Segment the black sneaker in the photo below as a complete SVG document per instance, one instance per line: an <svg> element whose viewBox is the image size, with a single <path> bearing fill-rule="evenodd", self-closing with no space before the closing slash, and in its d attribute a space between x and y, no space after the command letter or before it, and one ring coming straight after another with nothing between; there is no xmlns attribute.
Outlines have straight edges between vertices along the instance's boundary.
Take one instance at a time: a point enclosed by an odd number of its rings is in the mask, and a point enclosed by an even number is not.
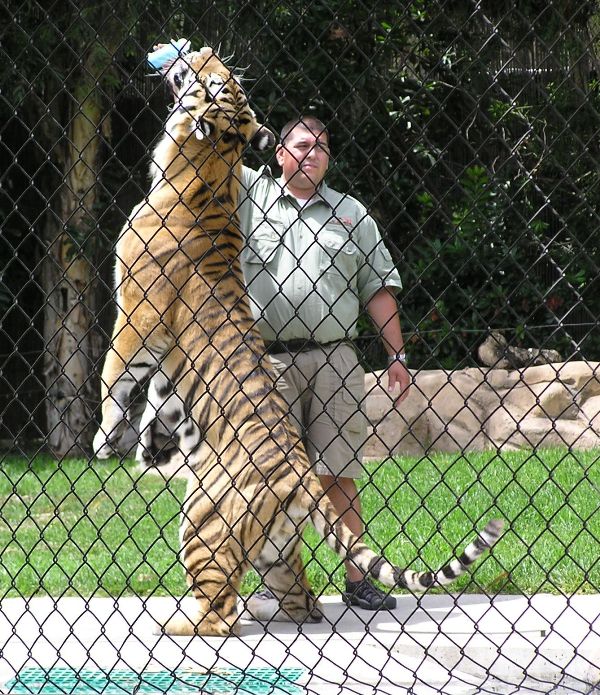
<svg viewBox="0 0 600 695"><path fill-rule="evenodd" d="M251 597L261 601L267 601L276 599L276 597L270 589L263 585L256 590L252 593Z"/></svg>
<svg viewBox="0 0 600 695"><path fill-rule="evenodd" d="M341 593L344 603L349 606L357 606L363 609L372 611L387 610L392 610L396 608L396 598L381 590L372 584L367 578L357 582L346 581L346 591Z"/></svg>

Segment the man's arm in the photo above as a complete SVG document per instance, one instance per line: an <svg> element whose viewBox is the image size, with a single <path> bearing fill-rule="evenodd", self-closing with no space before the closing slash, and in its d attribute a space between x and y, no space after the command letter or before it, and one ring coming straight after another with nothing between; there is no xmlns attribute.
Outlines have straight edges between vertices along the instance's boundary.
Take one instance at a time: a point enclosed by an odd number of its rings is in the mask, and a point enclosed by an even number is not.
<svg viewBox="0 0 600 695"><path fill-rule="evenodd" d="M404 352L404 345L398 312L397 302L393 292L387 288L383 287L372 295L366 305L366 309L374 324L378 328L387 353L390 357ZM396 400L396 405L402 402L408 395L411 378L404 362L393 360L388 367L388 388L391 393L398 384L401 392Z"/></svg>

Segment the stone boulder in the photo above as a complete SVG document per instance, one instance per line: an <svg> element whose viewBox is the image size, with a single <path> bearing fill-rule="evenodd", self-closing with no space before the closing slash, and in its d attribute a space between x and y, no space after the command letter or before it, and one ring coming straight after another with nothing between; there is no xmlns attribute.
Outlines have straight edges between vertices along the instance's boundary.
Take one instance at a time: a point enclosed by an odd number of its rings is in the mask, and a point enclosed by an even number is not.
<svg viewBox="0 0 600 695"><path fill-rule="evenodd" d="M555 350L536 348L522 348L509 345L505 337L498 331L491 331L487 338L479 345L477 353L479 361L482 365L489 367L511 369L517 369L563 361L561 355Z"/></svg>
<svg viewBox="0 0 600 695"><path fill-rule="evenodd" d="M393 403L397 393L388 394L386 372L375 372L366 375L367 400L366 409L371 431L363 453L367 458L380 458L392 454L420 455L434 451L453 452L468 450L505 449L562 446L586 449L600 446L600 364L577 361L542 365L522 369L472 368L454 371L438 370L424 370L413 373L413 384L408 398L396 408Z"/></svg>

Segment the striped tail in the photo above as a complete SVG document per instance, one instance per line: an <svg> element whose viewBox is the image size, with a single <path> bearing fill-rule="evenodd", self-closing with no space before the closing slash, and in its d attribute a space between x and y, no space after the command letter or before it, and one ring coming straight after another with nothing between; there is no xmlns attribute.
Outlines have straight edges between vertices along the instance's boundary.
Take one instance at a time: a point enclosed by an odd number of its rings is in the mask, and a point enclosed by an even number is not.
<svg viewBox="0 0 600 695"><path fill-rule="evenodd" d="M317 531L324 539L331 549L345 560L350 560L366 574L373 577L389 587L405 588L413 592L421 592L432 586L441 586L449 584L466 572L468 567L472 564L498 541L505 523L499 519L490 520L482 531L465 549L460 556L453 559L437 572L418 572L393 566L383 557L378 555L362 542L339 520L331 523L330 511L335 513L328 501L321 499L318 505L312 505L310 517Z"/></svg>

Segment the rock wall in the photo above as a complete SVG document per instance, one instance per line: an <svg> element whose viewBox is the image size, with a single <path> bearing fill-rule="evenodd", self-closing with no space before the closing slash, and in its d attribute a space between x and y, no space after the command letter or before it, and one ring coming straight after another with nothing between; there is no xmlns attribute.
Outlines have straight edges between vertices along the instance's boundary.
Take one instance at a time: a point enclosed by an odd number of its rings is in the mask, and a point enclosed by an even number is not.
<svg viewBox="0 0 600 695"><path fill-rule="evenodd" d="M370 435L364 450L365 457L380 458L390 454L420 455L432 451L454 452L463 450L510 449L563 446L586 449L600 446L600 364L579 361L543 365L516 370L492 368L473 368L453 371L425 370L413 373L413 383L409 397L397 408L393 407L395 394L388 394L386 372L367 373L367 415L370 425Z"/></svg>

